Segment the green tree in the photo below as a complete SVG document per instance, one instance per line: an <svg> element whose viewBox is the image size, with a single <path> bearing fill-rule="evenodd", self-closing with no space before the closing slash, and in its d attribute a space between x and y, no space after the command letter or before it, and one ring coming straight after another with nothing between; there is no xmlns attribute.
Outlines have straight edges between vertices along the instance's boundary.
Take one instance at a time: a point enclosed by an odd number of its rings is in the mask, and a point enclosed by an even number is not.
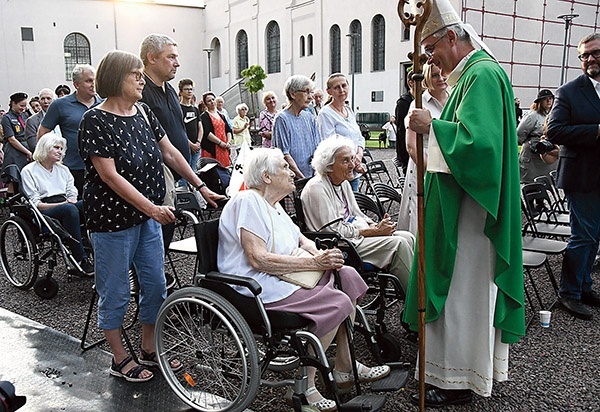
<svg viewBox="0 0 600 412"><path fill-rule="evenodd" d="M259 110L258 105L256 94L265 87L263 81L267 76L262 66L258 65L253 65L241 71L242 77L246 79L244 84L246 88L251 94L250 102L251 110L253 117L257 116Z"/></svg>

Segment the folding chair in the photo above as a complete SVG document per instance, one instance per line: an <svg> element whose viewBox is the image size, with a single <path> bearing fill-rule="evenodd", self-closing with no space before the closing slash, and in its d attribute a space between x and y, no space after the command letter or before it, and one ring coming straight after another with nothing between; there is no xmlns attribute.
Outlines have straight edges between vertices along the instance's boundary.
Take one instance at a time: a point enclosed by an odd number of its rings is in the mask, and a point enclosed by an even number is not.
<svg viewBox="0 0 600 412"><path fill-rule="evenodd" d="M392 158L392 163L394 166L397 174L398 180L397 184L398 185L394 186L403 191L406 177L404 173L404 171L401 164L397 157Z"/></svg>
<svg viewBox="0 0 600 412"><path fill-rule="evenodd" d="M550 177L546 175L542 175L535 178L533 182L541 183L546 189L550 199L551 203L552 210L560 216L562 213L567 215L570 213L566 207L566 202L562 199L558 189L555 185L554 180Z"/></svg>
<svg viewBox="0 0 600 412"><path fill-rule="evenodd" d="M526 278L524 283L525 289L525 295L531 309L531 314L529 319L527 322L527 329L530 325L532 320L536 319L536 314L538 310L550 310L555 304L557 300L555 297L550 304L545 304L541 295L534 276L532 270L544 266L548 266L547 256L545 254L531 251L523 251L523 265ZM534 297L537 302L537 305L535 304Z"/></svg>
<svg viewBox="0 0 600 412"><path fill-rule="evenodd" d="M382 219L385 213L382 206L377 199L373 199L367 195L359 192L354 192L355 199L361 211L373 219L378 220Z"/></svg>
<svg viewBox="0 0 600 412"><path fill-rule="evenodd" d="M393 180L383 160L377 160L366 163L366 172L365 174L373 185L376 182L380 182L385 183L391 186L394 186Z"/></svg>
<svg viewBox="0 0 600 412"><path fill-rule="evenodd" d="M384 210L384 212L389 214L395 221L399 213L399 208L402 200L402 196L397 190L392 187L388 185L383 183L378 182L373 184L373 189L378 199ZM392 211L393 208L395 212Z"/></svg>
<svg viewBox="0 0 600 412"><path fill-rule="evenodd" d="M558 221L557 214L551 211L550 202L545 187L540 183L525 184L522 188L522 207L525 217L525 223L523 229L524 233L540 236L541 235L560 239L569 237L571 233L570 227Z"/></svg>

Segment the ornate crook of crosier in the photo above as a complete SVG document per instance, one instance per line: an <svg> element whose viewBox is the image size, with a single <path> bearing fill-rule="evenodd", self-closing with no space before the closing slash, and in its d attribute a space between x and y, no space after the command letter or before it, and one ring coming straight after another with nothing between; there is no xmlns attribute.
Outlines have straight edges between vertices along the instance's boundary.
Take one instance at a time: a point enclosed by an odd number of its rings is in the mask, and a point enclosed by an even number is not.
<svg viewBox="0 0 600 412"><path fill-rule="evenodd" d="M409 59L413 61L413 71L416 75L421 73L421 66L426 62L427 58L424 54L421 54L421 34L424 26L431 12L431 0L418 0L415 4L415 0L399 0L398 7L398 14L405 27L408 28L412 25L414 25L415 29L413 45L413 52L408 54ZM412 12L405 12L404 10L406 5L412 6ZM420 58L415 59L415 55Z"/></svg>

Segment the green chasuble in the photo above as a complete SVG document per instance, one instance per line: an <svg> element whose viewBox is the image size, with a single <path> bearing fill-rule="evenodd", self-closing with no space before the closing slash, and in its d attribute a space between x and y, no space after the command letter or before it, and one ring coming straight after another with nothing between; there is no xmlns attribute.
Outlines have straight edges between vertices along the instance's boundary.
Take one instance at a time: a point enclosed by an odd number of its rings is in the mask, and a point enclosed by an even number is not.
<svg viewBox="0 0 600 412"><path fill-rule="evenodd" d="M462 198L466 193L487 211L484 233L493 244L496 254L494 281L498 288L495 306L494 326L502 331L502 343L515 343L525 333L524 295L518 150L512 85L502 67L483 51L477 51L469 59L456 84L439 119L434 119L432 123L439 146L451 173L427 173L425 181L425 254L426 322L434 322L443 311L452 278L456 255L459 214ZM406 299L405 320L416 330L418 320L417 307L417 259L415 258Z"/></svg>

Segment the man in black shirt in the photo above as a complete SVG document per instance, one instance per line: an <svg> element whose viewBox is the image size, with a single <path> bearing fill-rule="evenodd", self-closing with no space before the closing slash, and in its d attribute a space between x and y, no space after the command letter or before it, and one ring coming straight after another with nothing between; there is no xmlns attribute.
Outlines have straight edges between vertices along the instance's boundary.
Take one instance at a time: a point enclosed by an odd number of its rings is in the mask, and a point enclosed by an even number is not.
<svg viewBox="0 0 600 412"><path fill-rule="evenodd" d="M169 36L157 34L150 34L144 38L140 46L140 57L144 65L144 76L146 81L141 100L149 106L160 122L172 144L181 152L189 164L191 153L183 119L183 114L176 90L168 82L174 78L180 65L178 60L177 43ZM216 207L216 202L224 197L213 192L203 183L196 188L211 206ZM172 239L174 230L174 224L163 225L163 239L166 251ZM176 182L181 177L175 171L171 170Z"/></svg>
<svg viewBox="0 0 600 412"><path fill-rule="evenodd" d="M197 164L200 157L200 142L203 135L203 131L198 109L194 103L194 83L192 79L186 78L180 80L178 84L180 97L180 101L186 132L189 142L189 146L191 154L190 165L195 173L197 170Z"/></svg>

